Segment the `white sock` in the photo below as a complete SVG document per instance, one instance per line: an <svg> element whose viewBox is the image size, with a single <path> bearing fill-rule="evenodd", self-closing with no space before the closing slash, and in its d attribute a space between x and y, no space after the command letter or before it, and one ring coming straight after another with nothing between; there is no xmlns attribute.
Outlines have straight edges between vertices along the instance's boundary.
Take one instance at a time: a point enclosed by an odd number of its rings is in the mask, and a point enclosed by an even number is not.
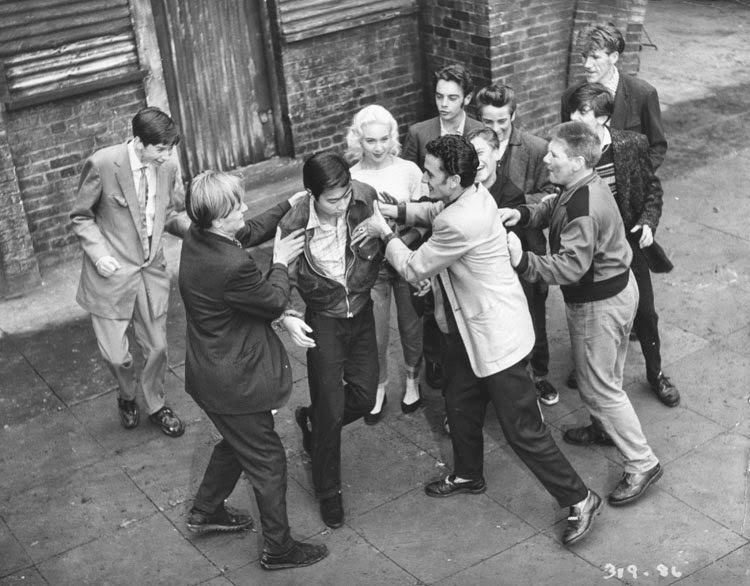
<svg viewBox="0 0 750 586"><path fill-rule="evenodd" d="M418 384L416 378L411 378L407 375L405 387L405 392L403 402L408 405L415 403L420 397L419 393Z"/></svg>
<svg viewBox="0 0 750 586"><path fill-rule="evenodd" d="M375 406L370 413L373 414L377 414L381 411L383 402L385 397L385 389L387 382L383 382L385 383L378 384Z"/></svg>

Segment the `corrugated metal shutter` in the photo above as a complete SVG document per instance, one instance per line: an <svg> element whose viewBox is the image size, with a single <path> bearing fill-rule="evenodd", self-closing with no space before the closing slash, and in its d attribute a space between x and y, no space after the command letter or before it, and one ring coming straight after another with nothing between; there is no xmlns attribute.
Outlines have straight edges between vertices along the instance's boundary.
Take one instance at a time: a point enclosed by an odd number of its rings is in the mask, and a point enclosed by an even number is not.
<svg viewBox="0 0 750 586"><path fill-rule="evenodd" d="M363 25L414 12L417 8L417 0L277 0L282 34L285 41L291 42Z"/></svg>
<svg viewBox="0 0 750 586"><path fill-rule="evenodd" d="M128 0L26 0L0 3L0 54L2 98L12 109L111 86L141 78L135 41Z"/></svg>

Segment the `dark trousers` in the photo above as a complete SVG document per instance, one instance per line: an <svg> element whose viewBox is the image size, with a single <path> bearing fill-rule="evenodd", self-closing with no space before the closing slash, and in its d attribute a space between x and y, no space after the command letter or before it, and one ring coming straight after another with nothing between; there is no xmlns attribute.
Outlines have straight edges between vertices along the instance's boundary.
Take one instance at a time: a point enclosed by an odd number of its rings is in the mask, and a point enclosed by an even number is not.
<svg viewBox="0 0 750 586"><path fill-rule="evenodd" d="M265 551L275 554L287 552L292 545L286 507L287 471L285 451L278 435L274 429L274 420L270 412L233 415L206 413L224 438L215 446L194 502L194 508L207 514L213 514L232 492L243 470L253 487L261 520Z"/></svg>
<svg viewBox="0 0 750 586"><path fill-rule="evenodd" d="M379 370L374 318L371 301L354 318L333 318L307 310L306 321L313 331L311 335L317 346L307 351L307 366L311 405L310 417L312 424L312 475L316 496L320 499L330 498L341 491L341 431L343 426L352 422L370 412L375 404Z"/></svg>
<svg viewBox="0 0 750 586"><path fill-rule="evenodd" d="M532 319L535 336L535 343L530 356L529 362L534 376L545 377L549 371L549 348L546 327L546 304L549 288L547 284L541 281L531 282L521 279L522 285Z"/></svg>
<svg viewBox="0 0 750 586"><path fill-rule="evenodd" d="M630 241L633 257L631 268L638 286L640 296L633 328L640 342L646 365L647 380L652 384L656 384L661 370L660 338L658 328L658 315L655 309L653 287L650 272L644 255L637 242Z"/></svg>
<svg viewBox="0 0 750 586"><path fill-rule="evenodd" d="M423 356L426 361L438 364L442 364L441 333L434 316L434 294L430 292L424 296L424 309L422 326L423 330L422 334L423 338Z"/></svg>
<svg viewBox="0 0 750 586"><path fill-rule="evenodd" d="M444 335L445 397L454 455L454 475L475 481L483 476L483 426L488 402L492 403L504 434L511 448L557 501L560 506L569 506L584 499L588 493L587 487L557 446L542 418L534 387L522 361L492 376L478 378L473 372L465 348L459 334Z"/></svg>

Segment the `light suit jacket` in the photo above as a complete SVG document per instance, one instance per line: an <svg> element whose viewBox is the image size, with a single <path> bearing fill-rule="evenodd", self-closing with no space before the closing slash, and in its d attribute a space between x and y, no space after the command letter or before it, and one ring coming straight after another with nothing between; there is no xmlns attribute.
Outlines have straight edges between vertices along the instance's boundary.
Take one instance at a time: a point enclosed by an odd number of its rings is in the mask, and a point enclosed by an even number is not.
<svg viewBox="0 0 750 586"><path fill-rule="evenodd" d="M440 117L436 117L417 123L409 127L400 158L414 162L422 169L424 168L424 162L426 155L426 145L432 140L441 136L440 131ZM467 136L470 132L485 127L482 123L472 118L467 113L464 126L463 136Z"/></svg>
<svg viewBox="0 0 750 586"><path fill-rule="evenodd" d="M113 319L131 319L140 282L145 284L152 317L158 317L167 312L170 283L161 237L165 231L182 237L191 223L184 212L184 193L176 162L169 160L156 170L155 211L150 253L145 255L139 230L141 215L126 144L121 144L102 149L93 154L84 164L75 202L70 215L74 231L78 237L84 252L81 276L76 300L85 310L97 316ZM114 256L122 267L108 278L100 276L95 267L96 261L105 256Z"/></svg>
<svg viewBox="0 0 750 586"><path fill-rule="evenodd" d="M442 203L407 203L406 210L406 224L432 226L432 237L414 252L398 239L391 239L386 250L386 258L401 275L413 282L429 278L439 277L444 287L473 370L477 377L486 377L508 368L527 356L534 344L534 333L527 303L519 280L510 262L505 229L499 217L496 203L484 186L470 186L453 202L446 206Z"/></svg>

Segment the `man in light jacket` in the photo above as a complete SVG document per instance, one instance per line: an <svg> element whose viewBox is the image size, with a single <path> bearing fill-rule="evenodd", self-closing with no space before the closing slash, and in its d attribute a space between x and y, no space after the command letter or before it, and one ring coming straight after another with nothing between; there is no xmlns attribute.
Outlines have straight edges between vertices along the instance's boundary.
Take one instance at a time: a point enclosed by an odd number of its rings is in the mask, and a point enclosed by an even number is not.
<svg viewBox="0 0 750 586"><path fill-rule="evenodd" d="M508 443L561 506L571 507L562 543L570 544L580 540L589 530L602 505L600 497L586 486L556 445L541 415L534 386L525 369L525 358L533 347L534 337L532 324L522 287L510 264L505 230L499 218L495 201L483 185L474 183L479 162L476 151L464 137L444 136L427 143L424 178L436 202L384 205L356 229L358 238L377 236L386 242L386 258L403 277L414 283L431 278L436 301L435 315L443 336L446 365L445 397L454 453L454 473L425 485L426 495L433 497L446 497L463 493L478 494L487 490L483 474L483 425L487 403L492 402ZM406 224L432 226L432 236L418 250L412 251L392 232L382 215L393 217Z"/></svg>

